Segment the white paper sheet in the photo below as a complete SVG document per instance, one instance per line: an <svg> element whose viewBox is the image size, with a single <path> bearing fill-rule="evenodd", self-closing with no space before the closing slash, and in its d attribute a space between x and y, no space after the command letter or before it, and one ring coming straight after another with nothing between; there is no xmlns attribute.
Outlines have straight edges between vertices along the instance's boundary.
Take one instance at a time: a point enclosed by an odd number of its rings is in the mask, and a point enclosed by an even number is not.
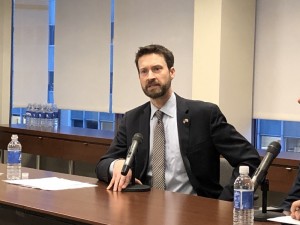
<svg viewBox="0 0 300 225"><path fill-rule="evenodd" d="M270 218L267 220L271 221L278 222L286 224L300 225L300 221L293 219L289 216L279 216L281 217Z"/></svg>
<svg viewBox="0 0 300 225"><path fill-rule="evenodd" d="M4 182L8 182L7 183L19 185L27 187L40 189L45 190L59 190L72 189L90 187L94 187L98 185L75 181L54 177L49 177L47 178L31 179L11 180L4 180Z"/></svg>

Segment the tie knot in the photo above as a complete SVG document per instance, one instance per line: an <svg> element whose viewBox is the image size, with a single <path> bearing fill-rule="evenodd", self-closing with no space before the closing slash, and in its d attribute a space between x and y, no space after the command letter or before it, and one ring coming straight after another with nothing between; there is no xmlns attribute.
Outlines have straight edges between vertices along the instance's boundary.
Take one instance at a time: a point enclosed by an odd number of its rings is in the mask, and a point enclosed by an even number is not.
<svg viewBox="0 0 300 225"><path fill-rule="evenodd" d="M159 122L160 121L161 121L163 117L164 113L159 110L157 110L155 114Z"/></svg>

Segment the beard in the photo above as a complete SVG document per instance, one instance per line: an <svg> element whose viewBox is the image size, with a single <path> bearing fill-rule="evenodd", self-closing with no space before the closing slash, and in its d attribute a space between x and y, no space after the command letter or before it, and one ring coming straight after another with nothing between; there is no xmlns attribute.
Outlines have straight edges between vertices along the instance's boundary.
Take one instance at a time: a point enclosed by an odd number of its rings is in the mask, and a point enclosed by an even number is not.
<svg viewBox="0 0 300 225"><path fill-rule="evenodd" d="M148 82L147 85L144 87L142 87L143 91L147 97L148 96L150 98L155 99L159 98L165 95L169 89L171 85L171 79L169 79L166 84L161 85L158 83L154 82L156 81ZM149 90L147 89L153 84L154 84L156 83L156 85L159 84L155 89Z"/></svg>

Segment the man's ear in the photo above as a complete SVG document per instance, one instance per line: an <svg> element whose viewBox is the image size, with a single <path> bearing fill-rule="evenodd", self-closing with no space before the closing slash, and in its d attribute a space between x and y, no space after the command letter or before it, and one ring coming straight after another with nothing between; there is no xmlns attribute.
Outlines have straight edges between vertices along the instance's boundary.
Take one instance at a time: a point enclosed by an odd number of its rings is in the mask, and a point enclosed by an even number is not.
<svg viewBox="0 0 300 225"><path fill-rule="evenodd" d="M170 75L172 79L175 77L175 68L173 67L171 67L169 71L170 71Z"/></svg>

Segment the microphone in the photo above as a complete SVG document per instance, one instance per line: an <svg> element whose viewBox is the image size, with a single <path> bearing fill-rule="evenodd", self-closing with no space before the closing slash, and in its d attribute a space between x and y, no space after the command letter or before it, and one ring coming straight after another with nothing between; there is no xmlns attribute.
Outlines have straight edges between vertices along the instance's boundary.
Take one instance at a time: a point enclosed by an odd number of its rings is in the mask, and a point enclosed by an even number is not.
<svg viewBox="0 0 300 225"><path fill-rule="evenodd" d="M270 166L272 162L277 156L281 150L281 146L279 142L275 141L274 141L269 144L269 145L267 149L267 152L265 156L261 162L259 166L255 172L253 178L252 176L252 180L254 184L254 192L258 186L259 185L261 185L262 195L262 212L256 211L255 210L254 217L254 221L262 221L267 222L269 217L270 218L276 217L281 216L285 214L277 212L267 211L267 192L269 189L269 183L268 179L264 179Z"/></svg>
<svg viewBox="0 0 300 225"><path fill-rule="evenodd" d="M134 157L138 148L138 145L142 143L143 139L143 138L142 134L138 133L134 134L134 135L132 139L132 143L128 151L127 156L124 163L122 168L121 173L124 176L126 176L130 168L132 168L132 165ZM150 190L151 189L149 185L137 184L135 184L135 173L134 169L132 169L132 173L131 182L125 189L122 189L123 192L145 192Z"/></svg>
<svg viewBox="0 0 300 225"><path fill-rule="evenodd" d="M256 170L252 178L252 180L254 184L254 192L257 188L259 184L260 185L262 181L263 181L272 162L277 156L280 153L281 147L280 143L276 141L274 141L270 143L267 149L267 152L260 164L258 168Z"/></svg>
<svg viewBox="0 0 300 225"><path fill-rule="evenodd" d="M125 160L124 164L122 168L121 173L124 176L126 176L128 172L132 165L133 160L137 150L139 144L141 144L143 140L143 137L141 133L135 133L132 139L132 143L128 151L127 156Z"/></svg>

